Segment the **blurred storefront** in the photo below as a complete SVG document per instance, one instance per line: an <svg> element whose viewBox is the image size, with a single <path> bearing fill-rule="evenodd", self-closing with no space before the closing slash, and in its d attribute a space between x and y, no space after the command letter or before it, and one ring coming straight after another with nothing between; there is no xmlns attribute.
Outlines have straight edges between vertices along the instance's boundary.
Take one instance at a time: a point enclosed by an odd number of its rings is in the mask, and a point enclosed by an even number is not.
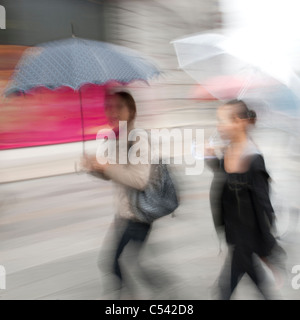
<svg viewBox="0 0 300 320"><path fill-rule="evenodd" d="M145 128L187 126L197 124L199 119L195 113L195 104L200 104L192 99L191 94L196 83L178 68L177 58L171 41L186 34L221 28L221 18L218 1L194 0L187 3L179 1L99 0L54 0L50 2L45 0L10 1L4 0L2 4L6 10L6 30L0 30L0 89L2 93L24 50L30 46L49 41L71 37L72 33L77 37L110 42L137 50L154 60L163 71L163 76L147 85L139 84L131 84L128 89L133 92L138 104L138 125ZM74 94L66 93L61 100L61 109L59 103L62 93L52 93L47 91L43 99L41 93L36 97L22 96L10 98L1 97L1 115L0 136L1 152L0 171L1 181L12 181L63 173L74 172L74 162L81 154L80 115L78 102ZM92 118L85 131L91 133L87 139L93 141L97 131L96 119ZM65 133L61 138L53 134L50 140L48 128ZM78 108L78 112L69 113L69 107L73 102ZM65 123L69 118L74 120L69 130ZM39 100L44 110L39 109ZM91 114L88 109L85 114ZM206 102L207 106L213 102ZM90 103L93 108L96 104Z"/></svg>

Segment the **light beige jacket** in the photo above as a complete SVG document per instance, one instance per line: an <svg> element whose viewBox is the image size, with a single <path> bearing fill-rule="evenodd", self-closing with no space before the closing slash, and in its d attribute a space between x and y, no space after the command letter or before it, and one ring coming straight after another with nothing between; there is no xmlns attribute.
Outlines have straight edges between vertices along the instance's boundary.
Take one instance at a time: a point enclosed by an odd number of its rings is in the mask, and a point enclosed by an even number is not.
<svg viewBox="0 0 300 320"><path fill-rule="evenodd" d="M136 216L132 213L128 199L128 187L134 188L139 190L143 190L146 186L148 182L150 174L151 165L150 164L150 150L148 138L140 136L139 144L147 145L148 149L147 164L132 164L128 162L127 164L118 164L119 152L119 140L116 141L116 158L117 164L109 164L102 176L103 179L110 180L110 179L114 182L115 186L114 202L116 206L116 213L117 217L128 219L136 220ZM101 141L99 141L98 148L101 148ZM102 144L103 148L105 145L103 139ZM133 127L128 128L128 133Z"/></svg>

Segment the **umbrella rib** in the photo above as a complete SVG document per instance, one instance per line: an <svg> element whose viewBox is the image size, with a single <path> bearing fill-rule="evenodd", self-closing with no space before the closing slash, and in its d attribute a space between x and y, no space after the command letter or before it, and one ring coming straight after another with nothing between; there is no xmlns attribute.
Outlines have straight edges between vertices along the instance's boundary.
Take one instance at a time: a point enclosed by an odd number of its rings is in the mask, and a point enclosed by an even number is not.
<svg viewBox="0 0 300 320"><path fill-rule="evenodd" d="M252 71L252 72L248 77L244 83L238 94L238 99L242 99L249 88L251 83L253 80L253 75L254 71Z"/></svg>
<svg viewBox="0 0 300 320"><path fill-rule="evenodd" d="M99 59L97 55L92 49L89 45L86 45L86 41L82 39L80 40L85 44L89 51L95 58L100 65L102 66L102 70L103 70L108 80L111 77L109 77L107 72L104 67L103 69L103 65L105 68L105 64L102 64L104 63L100 60L102 59Z"/></svg>
<svg viewBox="0 0 300 320"><path fill-rule="evenodd" d="M133 61L126 61L125 59L125 62L129 64L136 73L137 73L141 80L144 77L140 74L144 74L143 73L142 67L139 64L135 63L134 65ZM152 68L153 68L152 64L151 64L141 56L136 55L137 54L136 53L132 51L132 54L135 54L131 56L135 58L136 59L143 60L143 61L145 64L148 63L148 66ZM124 61L124 56L120 56L119 58ZM148 78L147 75L146 78Z"/></svg>

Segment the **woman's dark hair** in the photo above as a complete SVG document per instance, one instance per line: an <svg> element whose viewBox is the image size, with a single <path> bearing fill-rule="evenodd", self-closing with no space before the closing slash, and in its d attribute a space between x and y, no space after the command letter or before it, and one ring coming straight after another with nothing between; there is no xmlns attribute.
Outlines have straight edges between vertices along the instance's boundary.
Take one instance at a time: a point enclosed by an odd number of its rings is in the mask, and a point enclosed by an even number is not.
<svg viewBox="0 0 300 320"><path fill-rule="evenodd" d="M131 116L131 120L135 119L136 115L136 104L134 99L131 94L125 91L121 91L113 93L118 96L123 100L130 112Z"/></svg>
<svg viewBox="0 0 300 320"><path fill-rule="evenodd" d="M224 105L231 106L233 106L235 109L235 114L238 118L243 119L248 119L249 123L254 125L255 124L257 119L256 112L253 110L249 110L248 107L244 101L236 99L229 101Z"/></svg>

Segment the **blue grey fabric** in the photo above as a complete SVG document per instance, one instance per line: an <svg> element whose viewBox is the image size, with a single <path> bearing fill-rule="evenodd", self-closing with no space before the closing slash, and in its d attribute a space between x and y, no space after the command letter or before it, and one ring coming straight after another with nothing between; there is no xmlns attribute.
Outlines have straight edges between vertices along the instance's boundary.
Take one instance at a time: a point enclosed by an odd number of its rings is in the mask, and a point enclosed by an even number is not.
<svg viewBox="0 0 300 320"><path fill-rule="evenodd" d="M100 84L104 84L112 80L115 80L121 83L128 83L135 80L139 80L146 81L151 78L159 75L160 71L153 63L146 59L137 52L133 50L123 47L103 42L78 38L70 38L65 40L58 40L42 44L36 47L29 48L22 57L13 76L12 83L6 91L7 95L19 91L24 91L41 86L53 89L62 86L66 86L76 89L87 83Z"/></svg>

